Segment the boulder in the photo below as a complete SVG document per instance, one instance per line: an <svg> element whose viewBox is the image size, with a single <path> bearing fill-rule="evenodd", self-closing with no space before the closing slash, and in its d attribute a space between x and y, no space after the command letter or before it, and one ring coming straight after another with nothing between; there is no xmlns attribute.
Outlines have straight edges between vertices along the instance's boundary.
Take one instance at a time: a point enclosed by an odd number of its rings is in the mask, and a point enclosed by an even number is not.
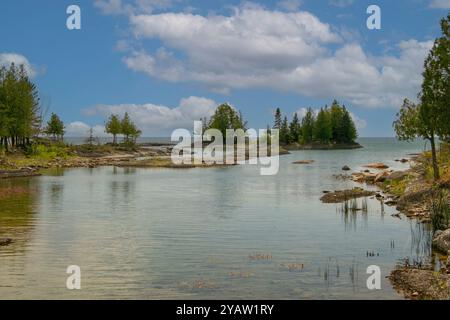
<svg viewBox="0 0 450 320"><path fill-rule="evenodd" d="M365 167L369 168L378 169L387 169L390 167L382 163L372 163L365 166Z"/></svg>
<svg viewBox="0 0 450 320"><path fill-rule="evenodd" d="M406 177L409 174L405 171L395 171L391 173L386 177L386 180L400 180Z"/></svg>
<svg viewBox="0 0 450 320"><path fill-rule="evenodd" d="M383 171L376 175L376 176L374 180L375 183L380 182L384 182L386 179L390 174L388 171Z"/></svg>
<svg viewBox="0 0 450 320"><path fill-rule="evenodd" d="M348 166L346 165L342 167L342 170L345 171L349 171L352 169Z"/></svg>
<svg viewBox="0 0 450 320"><path fill-rule="evenodd" d="M450 249L450 229L446 229L446 230L441 232L437 231L432 241L432 244L434 248L443 253L447 253Z"/></svg>

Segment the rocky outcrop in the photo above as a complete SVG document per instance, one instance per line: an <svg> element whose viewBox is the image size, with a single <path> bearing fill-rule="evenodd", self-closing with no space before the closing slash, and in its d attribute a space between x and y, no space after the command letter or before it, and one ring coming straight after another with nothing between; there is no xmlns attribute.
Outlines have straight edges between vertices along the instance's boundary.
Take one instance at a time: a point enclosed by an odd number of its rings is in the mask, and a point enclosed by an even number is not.
<svg viewBox="0 0 450 320"><path fill-rule="evenodd" d="M372 163L370 164L364 166L364 167L376 169L387 169L390 167L382 163Z"/></svg>
<svg viewBox="0 0 450 320"><path fill-rule="evenodd" d="M342 170L345 171L349 171L352 169L348 166L346 165L342 167Z"/></svg>
<svg viewBox="0 0 450 320"><path fill-rule="evenodd" d="M450 249L450 229L448 229L444 231L438 231L436 232L432 242L433 247L443 253L447 253Z"/></svg>

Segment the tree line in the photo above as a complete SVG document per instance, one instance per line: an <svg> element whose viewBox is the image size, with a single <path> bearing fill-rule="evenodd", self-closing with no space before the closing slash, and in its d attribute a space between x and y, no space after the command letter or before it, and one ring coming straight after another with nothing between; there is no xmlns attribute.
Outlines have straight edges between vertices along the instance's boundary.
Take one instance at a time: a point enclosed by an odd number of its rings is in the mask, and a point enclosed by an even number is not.
<svg viewBox="0 0 450 320"><path fill-rule="evenodd" d="M23 65L17 66L13 63L8 68L3 65L0 69L0 146L6 149L27 146L30 142L31 138L39 133L41 122L40 103L36 86L31 81Z"/></svg>
<svg viewBox="0 0 450 320"><path fill-rule="evenodd" d="M405 99L401 108L393 125L397 135L400 140L412 140L416 138L421 137L429 141L431 146L433 174L435 181L439 179L440 175L436 150L436 137L449 141L450 135L450 31L449 27L450 23L450 14L441 20L441 26L442 36L436 39L432 48L424 63L423 80L420 93L418 94L419 102L415 103L407 99Z"/></svg>
<svg viewBox="0 0 450 320"><path fill-rule="evenodd" d="M316 115L312 108L308 108L304 117L300 120L297 113L295 113L291 122L289 124L287 116L282 117L281 108L277 108L275 114L275 119L273 128L279 130L279 135L280 143L286 145L294 143L307 144L313 143L330 144L336 144L353 143L357 137L357 132L355 124L350 114L347 110L345 106L341 106L335 99L330 107L326 106L320 109Z"/></svg>

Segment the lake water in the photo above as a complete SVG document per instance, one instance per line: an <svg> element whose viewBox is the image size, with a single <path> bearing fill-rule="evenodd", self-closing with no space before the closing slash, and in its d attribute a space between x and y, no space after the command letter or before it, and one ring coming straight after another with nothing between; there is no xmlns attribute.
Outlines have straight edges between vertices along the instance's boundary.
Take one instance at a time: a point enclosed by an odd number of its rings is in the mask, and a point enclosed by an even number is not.
<svg viewBox="0 0 450 320"><path fill-rule="evenodd" d="M368 212L341 213L341 205L320 203L319 199L325 190L336 190L353 187L353 182L336 179L333 175L342 173L341 166L348 165L355 171L370 162L383 162L397 169L406 169L409 165L393 161L424 150L423 142L401 144L393 139L360 139L365 148L351 151L300 151L281 157L280 170L277 176L260 176L258 166L238 166L222 168L175 170L171 169L129 169L108 167L54 171L47 175L36 178L0 181L0 190L13 187L18 195L0 197L0 237L14 238L14 244L0 248L0 297L6 299L21 298L92 299L178 299L401 299L385 277L402 258L421 259L430 255L430 234L426 225L390 216L396 211L374 199L367 199ZM66 290L66 267L77 264L81 268L82 290ZM368 265L378 265L382 272L382 290L369 291L366 285ZM309 165L294 165L292 161L311 159L317 161ZM268 255L270 259L256 260L256 255ZM374 257L367 257L367 251L376 253Z"/></svg>

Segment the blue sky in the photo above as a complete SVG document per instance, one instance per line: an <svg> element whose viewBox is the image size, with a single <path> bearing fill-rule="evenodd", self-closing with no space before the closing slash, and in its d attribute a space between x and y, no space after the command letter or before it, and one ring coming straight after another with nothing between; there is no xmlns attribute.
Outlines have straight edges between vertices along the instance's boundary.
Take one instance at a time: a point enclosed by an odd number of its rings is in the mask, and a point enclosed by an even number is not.
<svg viewBox="0 0 450 320"><path fill-rule="evenodd" d="M183 0L40 0L3 0L0 4L0 64L25 63L38 86L44 107L60 115L66 124L68 135L85 135L89 126L94 126L98 135L102 135L104 119L111 113L129 112L147 136L168 135L176 127L192 128L192 121L211 113L217 104L227 101L241 110L252 128L264 128L272 121L274 108L279 107L290 118L294 112L302 113L306 107L320 108L335 98L344 103L354 116L361 136L393 136L392 122L403 97L414 99L420 88L422 63L433 41L440 33L438 21L450 11L450 0L369 1L361 0L283 0L279 1ZM66 25L66 7L76 3L81 9L82 30L67 30ZM381 9L382 30L370 30L366 27L367 7L376 3Z"/></svg>

